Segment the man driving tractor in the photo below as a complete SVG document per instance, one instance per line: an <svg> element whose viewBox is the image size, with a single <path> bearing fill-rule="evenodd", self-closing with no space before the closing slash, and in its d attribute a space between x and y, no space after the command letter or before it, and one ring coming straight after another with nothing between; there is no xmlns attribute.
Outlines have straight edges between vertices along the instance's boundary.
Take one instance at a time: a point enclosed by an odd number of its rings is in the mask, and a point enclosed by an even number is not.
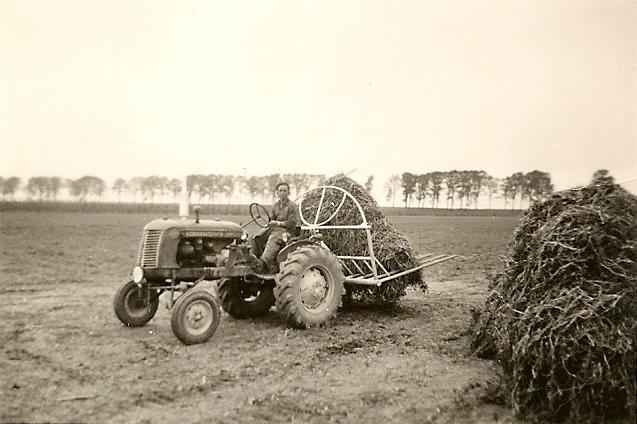
<svg viewBox="0 0 637 424"><path fill-rule="evenodd" d="M276 257L290 236L298 236L300 232L299 222L300 223L298 206L295 202L289 199L290 188L288 182L279 182L276 186L276 193L279 198L273 205L270 215L270 220L266 228L259 232L254 238L251 245L255 270L262 273L268 272L273 273L278 272L278 267L276 263Z"/></svg>

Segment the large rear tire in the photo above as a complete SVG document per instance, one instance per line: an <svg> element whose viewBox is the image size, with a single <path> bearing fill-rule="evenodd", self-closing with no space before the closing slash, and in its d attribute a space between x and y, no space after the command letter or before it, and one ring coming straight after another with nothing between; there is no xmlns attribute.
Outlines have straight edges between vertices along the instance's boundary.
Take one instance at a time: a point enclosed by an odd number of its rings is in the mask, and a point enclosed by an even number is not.
<svg viewBox="0 0 637 424"><path fill-rule="evenodd" d="M130 327L138 327L142 326L152 319L157 311L159 303L159 295L155 290L151 290L150 295L150 302L148 302L148 288L139 288L135 282L129 281L118 289L114 297L113 304L115 314L122 323Z"/></svg>
<svg viewBox="0 0 637 424"><path fill-rule="evenodd" d="M343 284L344 276L341 269L341 265L336 256L327 249L318 245L308 245L299 248L288 255L286 260L281 266L281 270L276 278L277 284L274 290L277 311L286 321L288 325L297 328L307 328L319 326L335 316L344 292Z"/></svg>
<svg viewBox="0 0 637 424"><path fill-rule="evenodd" d="M248 286L239 278L225 279L220 285L219 290L219 295L223 310L232 316L239 319L262 316L268 312L271 306L275 305L275 300L272 287L264 285L258 289Z"/></svg>
<svg viewBox="0 0 637 424"><path fill-rule="evenodd" d="M174 304L171 317L171 326L174 334L181 342L187 345L202 343L208 340L214 333L219 325L220 317L220 309L216 298L208 292L203 290L190 290L180 296Z"/></svg>

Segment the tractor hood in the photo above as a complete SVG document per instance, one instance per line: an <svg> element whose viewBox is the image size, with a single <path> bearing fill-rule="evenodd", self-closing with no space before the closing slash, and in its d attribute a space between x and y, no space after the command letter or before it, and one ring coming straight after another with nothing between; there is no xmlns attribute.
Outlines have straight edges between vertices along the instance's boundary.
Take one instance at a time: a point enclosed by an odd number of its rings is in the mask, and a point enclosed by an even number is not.
<svg viewBox="0 0 637 424"><path fill-rule="evenodd" d="M216 237L220 236L225 237L239 238L243 233L242 227L236 223L232 222L213 219L201 219L198 223L193 219L172 219L164 218L150 221L144 228L144 230L169 230L174 229L180 232L192 233L186 235L193 237Z"/></svg>

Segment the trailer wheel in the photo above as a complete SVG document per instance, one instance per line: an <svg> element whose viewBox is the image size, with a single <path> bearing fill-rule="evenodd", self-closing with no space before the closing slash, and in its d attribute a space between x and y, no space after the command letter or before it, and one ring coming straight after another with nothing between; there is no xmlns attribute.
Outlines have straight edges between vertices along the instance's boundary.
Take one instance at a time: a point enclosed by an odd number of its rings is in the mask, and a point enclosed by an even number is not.
<svg viewBox="0 0 637 424"><path fill-rule="evenodd" d="M223 310L232 316L239 319L261 316L265 314L269 311L270 307L274 305L275 301L272 287L265 285L257 289L248 286L239 278L230 278L222 281L219 287L219 295Z"/></svg>
<svg viewBox="0 0 637 424"><path fill-rule="evenodd" d="M277 284L274 290L277 310L290 326L298 328L307 328L319 326L335 316L337 309L341 303L341 298L344 293L343 283L344 278L339 261L329 250L318 245L306 245L289 254L285 262L281 266L281 270L276 278Z"/></svg>
<svg viewBox="0 0 637 424"><path fill-rule="evenodd" d="M142 326L152 319L157 311L159 303L159 294L155 291L151 290L149 303L146 292L147 288L139 288L135 282L129 281L119 288L114 297L113 305L115 314L122 323L130 327L138 327Z"/></svg>
<svg viewBox="0 0 637 424"><path fill-rule="evenodd" d="M208 292L203 290L190 290L180 296L173 307L171 318L171 326L174 334L181 342L187 345L202 343L208 340L214 333L219 325L220 317L220 309L216 298Z"/></svg>

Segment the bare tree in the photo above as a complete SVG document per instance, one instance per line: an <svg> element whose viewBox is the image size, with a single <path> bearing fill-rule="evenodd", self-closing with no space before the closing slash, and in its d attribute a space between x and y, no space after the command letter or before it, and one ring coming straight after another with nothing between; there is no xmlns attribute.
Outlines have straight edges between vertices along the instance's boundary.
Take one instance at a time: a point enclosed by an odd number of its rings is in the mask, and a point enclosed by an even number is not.
<svg viewBox="0 0 637 424"><path fill-rule="evenodd" d="M305 174L293 173L295 174L286 174L290 179L285 180L294 187L295 192L295 196L299 196L306 186L308 185L306 181Z"/></svg>
<svg viewBox="0 0 637 424"><path fill-rule="evenodd" d="M517 192L517 188L511 176L504 178L501 188L505 202L505 207L506 209L510 198L512 203L511 209L515 208L514 207L514 200Z"/></svg>
<svg viewBox="0 0 637 424"><path fill-rule="evenodd" d="M49 198L54 201L58 200L57 199L57 196L61 188L62 184L62 179L59 177L50 177L48 178L47 191L47 198Z"/></svg>
<svg viewBox="0 0 637 424"><path fill-rule="evenodd" d="M313 174L311 180L312 180L312 184L314 187L323 186L326 180L326 176L323 174Z"/></svg>
<svg viewBox="0 0 637 424"><path fill-rule="evenodd" d="M76 180L71 180L70 192L72 196L77 197L79 201L85 201L88 196L94 196L98 198L101 197L106 189L106 184L101 178L93 176L84 176Z"/></svg>
<svg viewBox="0 0 637 424"><path fill-rule="evenodd" d="M424 202L430 191L430 174L421 174L416 176L416 198L418 202L418 206L420 207L424 206Z"/></svg>
<svg viewBox="0 0 637 424"><path fill-rule="evenodd" d="M113 191L117 193L118 197L118 202L122 201L121 200L121 195L124 190L126 190L127 186L127 181L122 178L117 178L114 182L111 188Z"/></svg>
<svg viewBox="0 0 637 424"><path fill-rule="evenodd" d="M159 193L161 197L165 190L166 181L165 177L154 176L150 176L143 179L142 184L142 192L144 195L144 200L149 198L151 203L154 203L155 196Z"/></svg>
<svg viewBox="0 0 637 424"><path fill-rule="evenodd" d="M392 199L392 207L395 207L395 202L396 194L400 185L401 179L399 175L391 175L387 181L385 185L386 193L387 193L386 198L388 200Z"/></svg>
<svg viewBox="0 0 637 424"><path fill-rule="evenodd" d="M31 177L28 181L26 188L26 191L32 196L37 195L39 202L43 200L47 192L48 188L48 181L47 177L37 176L39 177Z"/></svg>
<svg viewBox="0 0 637 424"><path fill-rule="evenodd" d="M302 174L303 178L301 187L301 191L304 192L308 191L312 185L313 177L311 174Z"/></svg>
<svg viewBox="0 0 637 424"><path fill-rule="evenodd" d="M520 209L522 208L522 204L523 198L527 189L527 181L525 175L521 172L516 172L509 177L512 185L511 195L512 203L512 210L514 207L515 199L519 193L520 196Z"/></svg>
<svg viewBox="0 0 637 424"><path fill-rule="evenodd" d="M472 171L464 171L458 171L458 179L457 192L460 205L460 208L462 208L462 200L465 199L465 209L468 208L473 185L473 178Z"/></svg>
<svg viewBox="0 0 637 424"><path fill-rule="evenodd" d="M133 194L133 202L137 204L137 196L138 192L142 194L142 202L145 196L143 191L144 187L144 177L133 177L127 182L126 186L129 192Z"/></svg>
<svg viewBox="0 0 637 424"><path fill-rule="evenodd" d="M272 201L274 202L276 194L276 186L282 179L280 174L278 173L274 173L276 174L270 174L265 177L266 187L267 192L272 195Z"/></svg>
<svg viewBox="0 0 637 424"><path fill-rule="evenodd" d="M173 178L167 182L167 188L172 195L172 200L175 201L181 191L182 187L182 183L179 179Z"/></svg>
<svg viewBox="0 0 637 424"><path fill-rule="evenodd" d="M592 184L602 185L603 184L614 184L615 182L614 177L612 177L607 169L599 169L594 172L592 179Z"/></svg>
<svg viewBox="0 0 637 424"><path fill-rule="evenodd" d="M196 174L186 176L187 190L189 199L192 199L192 193L197 192L199 196L199 203L202 196L200 190L201 185L204 181L206 177L204 175Z"/></svg>
<svg viewBox="0 0 637 424"><path fill-rule="evenodd" d="M235 177L236 190L237 188L239 195L239 204L243 204L242 203L243 198L242 198L247 179L245 176L240 175Z"/></svg>
<svg viewBox="0 0 637 424"><path fill-rule="evenodd" d="M262 183L260 178L255 176L250 176L246 181L246 186L248 190L249 194L250 192L251 201L254 201L255 194L256 195L260 193Z"/></svg>
<svg viewBox="0 0 637 424"><path fill-rule="evenodd" d="M414 193L416 188L416 177L413 173L406 172L402 174L401 182L401 186L403 190L403 200L405 204L405 207L409 208Z"/></svg>
<svg viewBox="0 0 637 424"><path fill-rule="evenodd" d="M3 198L9 197L13 198L14 195L21 182L20 178L16 177L10 177L3 180L2 183L2 192Z"/></svg>
<svg viewBox="0 0 637 424"><path fill-rule="evenodd" d="M373 175L369 175L365 183L364 187L367 192L371 194L372 189L373 187L374 177Z"/></svg>
<svg viewBox="0 0 637 424"><path fill-rule="evenodd" d="M454 205L454 199L460 183L460 173L456 170L445 172L444 177L444 181L446 186L447 196L447 208L449 208L449 201L451 201L451 209Z"/></svg>
<svg viewBox="0 0 637 424"><path fill-rule="evenodd" d="M525 175L525 180L527 184L526 190L528 194L529 202L534 202L546 198L553 190L553 186L551 182L551 178L549 173L536 170L530 172Z"/></svg>
<svg viewBox="0 0 637 424"><path fill-rule="evenodd" d="M198 202L202 202L202 198L208 197L208 203L211 204L213 203L215 194L218 190L218 184L219 176L213 174L205 176L200 176L199 179L197 189L198 187Z"/></svg>
<svg viewBox="0 0 637 424"><path fill-rule="evenodd" d="M232 199L235 189L235 177L232 175L220 175L219 187L221 192L226 196L228 204L232 204Z"/></svg>
<svg viewBox="0 0 637 424"><path fill-rule="evenodd" d="M477 208L480 195L487 182L488 178L492 178L484 171L480 170L470 170L471 180L471 186L470 193L473 199L474 204L474 208Z"/></svg>
<svg viewBox="0 0 637 424"><path fill-rule="evenodd" d="M488 175L485 181L485 187L487 191L489 202L489 209L493 208L492 207L492 200L493 196L497 194L499 190L500 186L500 182L498 179Z"/></svg>
<svg viewBox="0 0 637 424"><path fill-rule="evenodd" d="M442 190L442 185L444 181L444 173L437 171L428 174L431 185L432 207L437 208L439 203L439 197Z"/></svg>

